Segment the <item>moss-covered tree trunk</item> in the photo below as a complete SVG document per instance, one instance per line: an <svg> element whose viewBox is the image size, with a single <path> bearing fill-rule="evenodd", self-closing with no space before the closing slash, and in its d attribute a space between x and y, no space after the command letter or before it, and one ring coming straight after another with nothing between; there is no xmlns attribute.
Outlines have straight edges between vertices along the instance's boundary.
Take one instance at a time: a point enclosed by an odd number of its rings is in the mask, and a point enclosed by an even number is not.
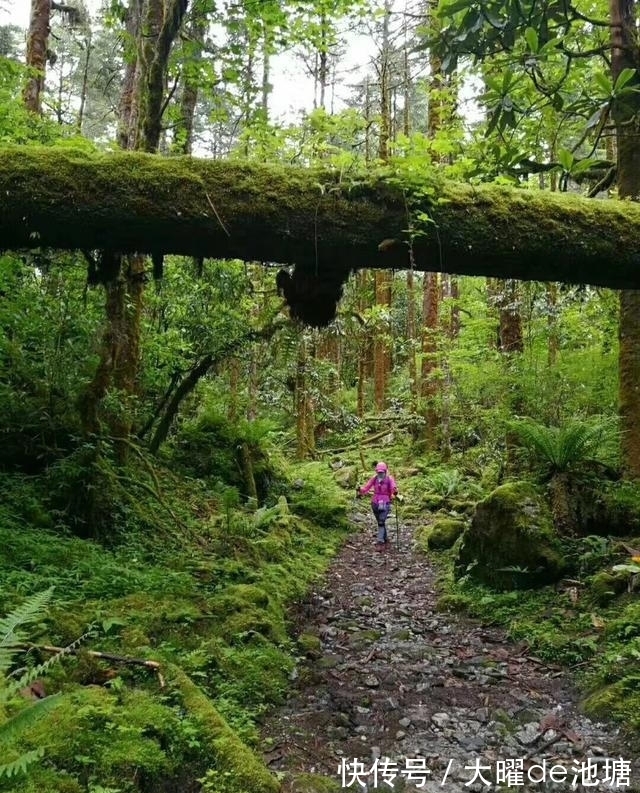
<svg viewBox="0 0 640 793"><path fill-rule="evenodd" d="M640 67L640 52L637 39L636 3L632 0L610 0L612 57L611 62L613 83L624 69L636 70L633 80L635 92L615 101L613 107L613 116L616 126L617 158L617 179L619 198L640 201L640 138L637 127L637 119L640 113L640 95L637 90L640 86L640 79L637 71ZM640 290L623 290L620 299L619 339L619 408L622 432L622 461L625 472L629 477L640 479Z"/></svg>
<svg viewBox="0 0 640 793"><path fill-rule="evenodd" d="M559 348L559 336L557 319L558 307L558 288L556 282L548 282L546 285L546 304L547 318L548 340L548 364L551 368L556 365Z"/></svg>
<svg viewBox="0 0 640 793"><path fill-rule="evenodd" d="M162 117L165 109L164 90L170 52L187 10L188 0L146 0L147 4L139 55L144 64L144 86L139 99L140 111L140 142L135 148L154 153L158 148L162 127Z"/></svg>
<svg viewBox="0 0 640 793"><path fill-rule="evenodd" d="M206 32L206 20L201 10L197 8L192 8L186 40L183 46L185 61L182 68L182 87L180 99L178 121L175 126L173 137L173 152L190 155L192 151L194 120L199 88L198 81L199 67L201 63L204 37Z"/></svg>
<svg viewBox="0 0 640 793"><path fill-rule="evenodd" d="M44 86L47 57L47 45L50 28L51 0L31 0L31 10L29 28L27 36L26 64L30 71L28 75L23 94L23 98L26 108L35 113L41 113L41 96Z"/></svg>
<svg viewBox="0 0 640 793"><path fill-rule="evenodd" d="M521 301L519 285L515 279L500 281L495 285L499 315L499 348L504 353L522 353L524 348L521 313L520 309Z"/></svg>
<svg viewBox="0 0 640 793"><path fill-rule="evenodd" d="M423 318L422 341L421 384L422 411L425 423L423 436L429 449L437 449L439 416L435 402L438 394L439 382L437 375L438 363L438 347L440 295L439 277L438 273L425 273L423 288Z"/></svg>
<svg viewBox="0 0 640 793"><path fill-rule="evenodd" d="M391 357L389 339L389 323L388 318L391 301L391 273L387 271L376 271L375 276L375 300L379 313L376 318L376 325L373 343L374 389L374 403L377 410L381 411L385 409L387 384L389 374L391 367Z"/></svg>
<svg viewBox="0 0 640 793"><path fill-rule="evenodd" d="M418 383L416 353L416 308L415 304L416 296L414 271L411 267L407 272L407 305L406 328L406 334L408 342L409 356L408 366L410 383L412 411L416 409L418 390Z"/></svg>
<svg viewBox="0 0 640 793"><path fill-rule="evenodd" d="M308 392L309 386L308 369L309 365L307 343L304 330L300 329L297 353L294 399L294 407L296 423L296 458L300 460L306 459L314 454L315 446L313 404Z"/></svg>
<svg viewBox="0 0 640 793"><path fill-rule="evenodd" d="M133 427L134 405L137 393L141 340L141 324L146 276L146 258L138 253L119 257L119 263L105 281L106 299L106 320L98 370L84 397L85 432L94 432L99 424L100 406L110 387L114 390L119 406L118 410L111 410L104 416L109 434L113 437L118 461L124 464L130 447L129 440ZM118 136L121 145L150 152L156 151L159 143L164 84L170 49L186 10L186 0L169 0L166 5L162 0L139 0L130 6L126 29L137 34L136 58L127 65L120 105L122 115ZM152 439L152 448L155 452L166 436L173 417L169 409L163 417ZM180 405L182 389L178 388L168 406ZM157 256L156 261L161 262L163 257Z"/></svg>

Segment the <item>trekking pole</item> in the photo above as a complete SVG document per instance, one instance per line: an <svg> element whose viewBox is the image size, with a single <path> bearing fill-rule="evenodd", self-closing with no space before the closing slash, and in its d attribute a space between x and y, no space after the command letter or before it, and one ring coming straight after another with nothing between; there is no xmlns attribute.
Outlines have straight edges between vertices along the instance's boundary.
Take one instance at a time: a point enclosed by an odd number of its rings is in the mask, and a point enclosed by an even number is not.
<svg viewBox="0 0 640 793"><path fill-rule="evenodd" d="M395 505L395 511L396 533L396 549L399 553L399 522L398 511L399 507L398 506L399 502L396 498Z"/></svg>

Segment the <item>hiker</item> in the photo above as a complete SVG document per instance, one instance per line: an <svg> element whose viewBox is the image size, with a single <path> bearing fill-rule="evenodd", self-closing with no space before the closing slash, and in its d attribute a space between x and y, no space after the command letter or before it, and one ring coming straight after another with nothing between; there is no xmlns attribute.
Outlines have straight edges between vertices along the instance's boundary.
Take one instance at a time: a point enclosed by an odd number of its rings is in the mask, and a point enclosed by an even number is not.
<svg viewBox="0 0 640 793"><path fill-rule="evenodd" d="M378 527L376 546L376 550L382 550L388 541L386 525L386 521L391 509L391 502L398 492L394 478L389 474L387 465L383 462L378 462L375 469L376 473L366 484L357 490L357 496L363 496L373 489L372 502L372 509L377 521Z"/></svg>

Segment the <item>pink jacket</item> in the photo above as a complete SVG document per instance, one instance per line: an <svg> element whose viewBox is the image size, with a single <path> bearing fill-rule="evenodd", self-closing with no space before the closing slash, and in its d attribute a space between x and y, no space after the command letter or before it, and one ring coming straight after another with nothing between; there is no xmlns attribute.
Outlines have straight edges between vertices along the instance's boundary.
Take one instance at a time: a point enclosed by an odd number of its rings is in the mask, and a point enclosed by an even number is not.
<svg viewBox="0 0 640 793"><path fill-rule="evenodd" d="M391 501L393 496L397 494L397 487L394 478L389 474L380 482L376 474L359 490L363 494L367 494L373 487L372 504L387 503Z"/></svg>

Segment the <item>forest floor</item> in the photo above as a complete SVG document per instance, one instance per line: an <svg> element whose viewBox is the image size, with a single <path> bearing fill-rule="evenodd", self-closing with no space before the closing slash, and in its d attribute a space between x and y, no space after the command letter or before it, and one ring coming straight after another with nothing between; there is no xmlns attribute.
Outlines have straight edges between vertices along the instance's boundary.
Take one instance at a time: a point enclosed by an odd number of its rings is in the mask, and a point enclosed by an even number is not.
<svg viewBox="0 0 640 793"><path fill-rule="evenodd" d="M517 789L531 791L640 790L640 760L617 727L589 721L577 708L578 697L566 671L531 656L525 643L511 643L502 631L453 614L437 612L436 571L424 554L414 547L412 527L401 522L398 545L394 520L389 521L391 545L386 553L375 553L373 517L363 511L352 515L361 530L351 535L325 577L298 613L297 633L314 635L321 639L316 652L297 668L288 700L263 726L265 758L272 771L283 773L285 791L292 793L345 789L357 791L471 791ZM326 784L306 774L325 776Z"/></svg>

